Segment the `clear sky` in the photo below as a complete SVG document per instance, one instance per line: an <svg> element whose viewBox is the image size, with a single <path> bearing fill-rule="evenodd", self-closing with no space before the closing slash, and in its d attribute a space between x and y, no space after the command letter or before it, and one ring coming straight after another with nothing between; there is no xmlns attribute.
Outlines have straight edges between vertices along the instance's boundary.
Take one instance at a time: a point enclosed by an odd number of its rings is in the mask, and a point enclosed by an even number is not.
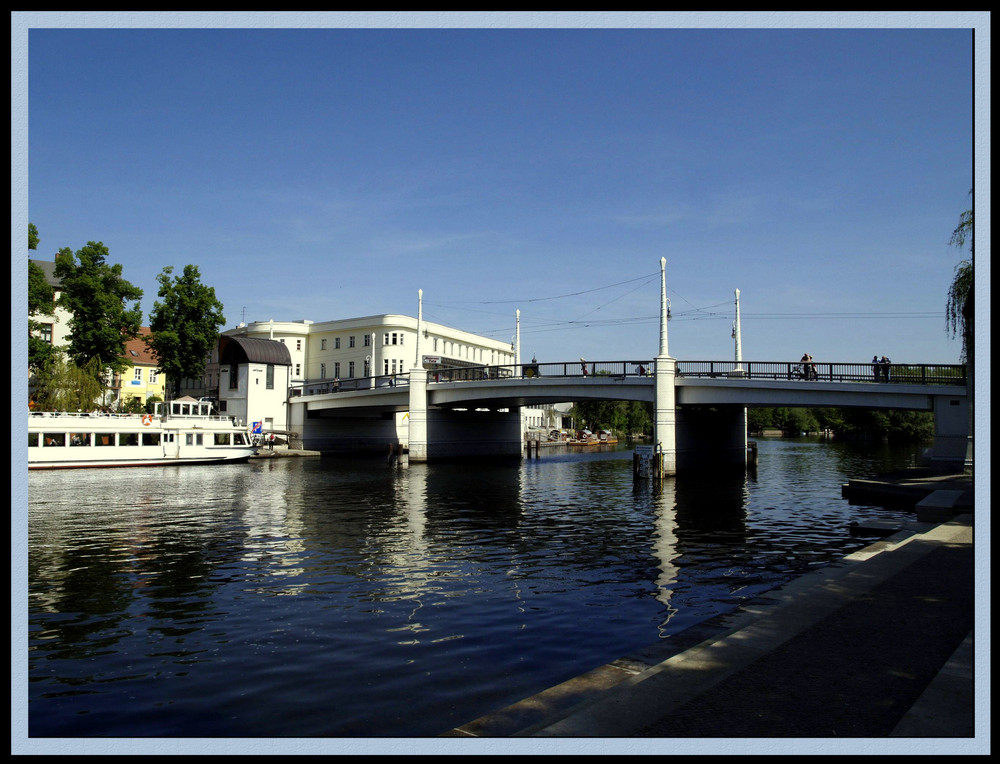
<svg viewBox="0 0 1000 764"><path fill-rule="evenodd" d="M735 289L739 289L744 360L788 360L808 351L818 361L863 361L884 353L897 362L958 362L961 343L946 332L944 309L955 266L965 255L948 244L975 183L975 21L983 15L957 15L942 28L937 14L881 14L879 28L862 28L825 13L786 17L793 27L747 28L729 17L697 14L584 14L575 28L504 28L513 18L534 25L563 17L539 15L470 18L472 28L412 28L421 15L370 17L398 28L282 28L282 14L256 17L257 28L206 28L227 14L111 14L121 28L32 28L27 35L27 217L40 231L39 259L102 240L128 280L146 291L141 305L149 315L162 267L195 264L224 305L228 328L253 320L327 320L385 313L417 314L417 289L424 290L424 318L503 340L512 340L519 308L522 358L544 360L650 358L658 352L659 259L666 257L670 354L679 359L732 359ZM988 175L977 193L977 212L988 215ZM50 14L41 27L72 22L75 14ZM679 28L698 18L721 21L707 28Z"/></svg>

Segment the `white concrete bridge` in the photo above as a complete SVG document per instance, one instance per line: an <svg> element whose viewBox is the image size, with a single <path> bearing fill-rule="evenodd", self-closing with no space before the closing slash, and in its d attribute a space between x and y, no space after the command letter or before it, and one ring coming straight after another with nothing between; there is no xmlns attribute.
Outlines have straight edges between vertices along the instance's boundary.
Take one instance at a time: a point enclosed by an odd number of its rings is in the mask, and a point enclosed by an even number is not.
<svg viewBox="0 0 1000 764"><path fill-rule="evenodd" d="M873 368L870 363L814 363L742 361L739 357L732 361L679 361L668 356L664 263L661 259L660 353L653 359L602 362L576 361L474 367L425 371L417 345L415 368L407 375L310 383L294 390L288 400L291 428L301 434L304 446L321 451L336 445L347 448L395 443L395 413L407 411L409 422L408 448L410 461L481 455L520 455L523 449L519 407L585 400L617 400L651 402L654 409L654 441L662 454L664 474L711 460L715 463L746 463L746 409L756 407L851 407L929 411L934 413L935 429L932 463L942 469L963 469L969 449L967 381L964 366L914 364Z"/></svg>
<svg viewBox="0 0 1000 764"><path fill-rule="evenodd" d="M465 418L479 428L521 407L581 400L620 400L656 403L656 361L588 362L574 362L466 368L375 378L308 384L290 399L297 422L351 420L352 425L391 412L408 412L412 409L410 379L415 374L425 377L426 409L460 422L459 414L472 414ZM869 364L841 363L816 364L816 379L803 379L800 364L785 362L672 361L676 407L680 409L706 407L739 412L747 408L776 407L820 407L915 410L935 413L935 453L942 459L946 452L964 461L967 436L967 388L962 365L896 365L889 368L889 381L876 380ZM508 453L515 438L520 450L520 426L506 436ZM745 436L728 445L734 455L745 449ZM428 443L428 456L434 457L434 444ZM460 452L467 453L472 444L465 442Z"/></svg>

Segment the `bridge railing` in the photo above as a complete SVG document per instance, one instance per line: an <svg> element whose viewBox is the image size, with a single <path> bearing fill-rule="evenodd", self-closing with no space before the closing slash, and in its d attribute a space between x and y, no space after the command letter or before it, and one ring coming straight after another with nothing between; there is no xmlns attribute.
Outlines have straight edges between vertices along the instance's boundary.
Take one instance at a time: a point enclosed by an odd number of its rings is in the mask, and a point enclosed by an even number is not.
<svg viewBox="0 0 1000 764"><path fill-rule="evenodd" d="M405 386L409 384L409 374L391 374L374 377L368 377L336 379L307 380L297 386L290 388L289 397L320 395L352 391L360 391Z"/></svg>
<svg viewBox="0 0 1000 764"><path fill-rule="evenodd" d="M966 367L961 365L921 364L819 363L744 361L677 361L677 375L684 377L719 378L741 378L763 380L789 380L880 383L967 385Z"/></svg>
<svg viewBox="0 0 1000 764"><path fill-rule="evenodd" d="M609 377L632 377L651 376L653 368L653 360L627 361L586 361L582 359L578 361L551 363L532 362L528 363L443 369L428 371L429 382L461 381L543 377L588 377L592 376Z"/></svg>
<svg viewBox="0 0 1000 764"><path fill-rule="evenodd" d="M677 376L691 378L714 378L879 383L967 385L967 368L963 365L918 364L824 363L804 364L800 362L767 361L677 361ZM556 378L576 378L589 377L621 379L652 376L655 366L654 360L604 361L581 361L444 368L427 372L429 382L452 382L543 377ZM409 384L409 374L402 373L361 378L308 380L290 390L290 397L328 394L405 386Z"/></svg>

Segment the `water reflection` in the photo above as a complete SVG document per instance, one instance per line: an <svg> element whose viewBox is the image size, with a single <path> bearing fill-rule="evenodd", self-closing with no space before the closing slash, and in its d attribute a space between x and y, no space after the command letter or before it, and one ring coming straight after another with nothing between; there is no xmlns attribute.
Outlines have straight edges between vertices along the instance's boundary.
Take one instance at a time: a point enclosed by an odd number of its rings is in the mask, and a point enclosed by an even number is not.
<svg viewBox="0 0 1000 764"><path fill-rule="evenodd" d="M630 453L552 454L518 464L388 466L382 461L284 459L227 467L29 474L29 710L32 735L432 735L669 636L863 544L845 532L848 521L875 508L851 506L839 498L840 465L864 455L807 443L762 443L758 476L686 477L638 485L632 482Z"/></svg>
<svg viewBox="0 0 1000 764"><path fill-rule="evenodd" d="M658 627L658 634L661 638L669 632L670 622L679 611L671 602L679 571L676 560L679 555L678 545L676 512L677 508L676 485L675 479L671 478L657 483L649 483L642 481L636 485L638 491L649 490L653 495L655 502L652 554L659 564L659 571L656 577L657 599L664 608L664 616Z"/></svg>

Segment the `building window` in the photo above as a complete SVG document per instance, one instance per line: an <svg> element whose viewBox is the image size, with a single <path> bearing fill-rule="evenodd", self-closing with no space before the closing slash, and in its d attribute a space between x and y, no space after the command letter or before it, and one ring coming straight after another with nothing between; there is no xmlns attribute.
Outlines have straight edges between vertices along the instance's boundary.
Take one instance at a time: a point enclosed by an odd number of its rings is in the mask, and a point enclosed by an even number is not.
<svg viewBox="0 0 1000 764"><path fill-rule="evenodd" d="M351 335L353 336L349 336L348 341L349 339L349 348L354 348L356 343L355 342L355 336Z"/></svg>
<svg viewBox="0 0 1000 764"><path fill-rule="evenodd" d="M327 344L326 346L327 341L326 338L322 338L321 341L321 350L326 350Z"/></svg>
<svg viewBox="0 0 1000 764"><path fill-rule="evenodd" d="M158 375L159 371L156 369L151 369L149 373L149 384L156 384L158 379Z"/></svg>
<svg viewBox="0 0 1000 764"><path fill-rule="evenodd" d="M143 377L142 372L142 368L136 367L134 370L134 379L141 382Z"/></svg>
<svg viewBox="0 0 1000 764"><path fill-rule="evenodd" d="M301 364L295 364L295 375L298 379L301 375Z"/></svg>
<svg viewBox="0 0 1000 764"><path fill-rule="evenodd" d="M364 335L364 344L363 342L364 347L369 347L371 344L371 338L368 334Z"/></svg>
<svg viewBox="0 0 1000 764"><path fill-rule="evenodd" d="M39 327L39 335L41 339L47 343L51 344L53 340L52 336L52 332L53 328L52 324L41 324Z"/></svg>
<svg viewBox="0 0 1000 764"><path fill-rule="evenodd" d="M348 378L354 378L355 374L355 361L350 361L348 365Z"/></svg>
<svg viewBox="0 0 1000 764"><path fill-rule="evenodd" d="M326 377L326 364L321 362L320 367L320 379L325 379Z"/></svg>
<svg viewBox="0 0 1000 764"><path fill-rule="evenodd" d="M336 337L334 340L334 347L335 349L339 349L341 348L341 344L340 337Z"/></svg>
<svg viewBox="0 0 1000 764"><path fill-rule="evenodd" d="M340 362L335 362L334 365L334 376L339 379L340 375L340 366L341 368Z"/></svg>
<svg viewBox="0 0 1000 764"><path fill-rule="evenodd" d="M266 389L274 389L274 364L268 364L266 368Z"/></svg>
<svg viewBox="0 0 1000 764"><path fill-rule="evenodd" d="M228 369L220 369L220 377L222 372L228 372L229 376L229 389L238 389L238 367L232 367Z"/></svg>
<svg viewBox="0 0 1000 764"><path fill-rule="evenodd" d="M296 342L296 351L301 351L301 339L297 339Z"/></svg>

